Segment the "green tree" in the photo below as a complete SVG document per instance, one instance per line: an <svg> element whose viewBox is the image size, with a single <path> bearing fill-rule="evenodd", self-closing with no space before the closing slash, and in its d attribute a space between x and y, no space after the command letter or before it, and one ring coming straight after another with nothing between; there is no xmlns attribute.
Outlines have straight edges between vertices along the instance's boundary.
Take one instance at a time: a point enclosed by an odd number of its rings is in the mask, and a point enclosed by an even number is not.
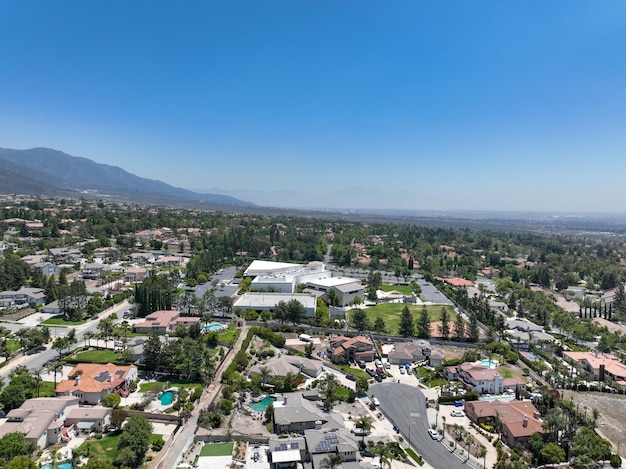
<svg viewBox="0 0 626 469"><path fill-rule="evenodd" d="M294 324L299 324L306 315L306 310L303 304L296 299L292 299L287 302L287 312L289 320Z"/></svg>
<svg viewBox="0 0 626 469"><path fill-rule="evenodd" d="M454 336L457 341L461 341L465 339L465 335L466 325L464 320L461 314L457 314L454 324Z"/></svg>
<svg viewBox="0 0 626 469"><path fill-rule="evenodd" d="M399 335L403 337L412 337L414 334L414 324L413 317L409 308L406 304L402 310L399 326Z"/></svg>
<svg viewBox="0 0 626 469"><path fill-rule="evenodd" d="M310 342L306 344L304 348L305 357L310 359L315 349L315 345L311 342Z"/></svg>
<svg viewBox="0 0 626 469"><path fill-rule="evenodd" d="M152 430L152 426L146 418L141 416L133 416L128 419L121 433L118 444L118 459L122 452L126 451L122 459L124 463L131 463L129 467L135 467L139 465L143 459L150 445L150 439Z"/></svg>
<svg viewBox="0 0 626 469"><path fill-rule="evenodd" d="M357 380L355 384L356 392L361 395L366 395L369 388L369 384L367 379L360 377L361 378L357 378Z"/></svg>
<svg viewBox="0 0 626 469"><path fill-rule="evenodd" d="M362 429L362 441L364 441L365 435L370 432L370 431L373 427L373 422L371 417L367 415L361 415L355 422L355 427L358 428Z"/></svg>
<svg viewBox="0 0 626 469"><path fill-rule="evenodd" d="M359 308L351 310L351 315L353 326L357 331L361 332L369 329L369 319L367 314L365 310Z"/></svg>
<svg viewBox="0 0 626 469"><path fill-rule="evenodd" d="M121 402L121 398L119 394L115 393L109 393L102 399L101 404L103 407L107 407L117 409L119 406Z"/></svg>
<svg viewBox="0 0 626 469"><path fill-rule="evenodd" d="M382 317L378 316L374 322L373 329L376 333L383 334L387 332L387 328L385 322Z"/></svg>
<svg viewBox="0 0 626 469"><path fill-rule="evenodd" d="M18 432L10 433L3 436L0 440L0 458L6 461L10 461L20 456L27 456L33 453L36 447L34 442L26 442L24 435Z"/></svg>
<svg viewBox="0 0 626 469"><path fill-rule="evenodd" d="M143 360L146 370L151 371L155 371L161 367L161 357L162 345L159 337L155 332L149 336L144 345Z"/></svg>
<svg viewBox="0 0 626 469"><path fill-rule="evenodd" d="M320 461L320 469L336 469L341 466L344 460L342 455L338 453L328 453L328 455Z"/></svg>
<svg viewBox="0 0 626 469"><path fill-rule="evenodd" d="M448 340L450 336L450 323L449 325L450 317L447 309L445 306L441 309L440 320L440 324L438 329L440 335L444 340Z"/></svg>
<svg viewBox="0 0 626 469"><path fill-rule="evenodd" d="M419 338L426 339L430 338L430 323L429 314L427 309L425 305L421 309L420 313L417 326L417 334Z"/></svg>
<svg viewBox="0 0 626 469"><path fill-rule="evenodd" d="M338 394L337 394L340 384L335 375L331 373L326 373L319 381L319 387L321 392L324 396L323 401L323 408L328 411L330 411L335 403L338 399Z"/></svg>
<svg viewBox="0 0 626 469"><path fill-rule="evenodd" d="M114 408L111 413L110 422L111 426L115 429L121 429L123 424L127 417L127 413L125 410Z"/></svg>
<svg viewBox="0 0 626 469"><path fill-rule="evenodd" d="M5 465L5 469L38 469L39 466L37 464L33 459L25 455L19 456L13 459Z"/></svg>
<svg viewBox="0 0 626 469"><path fill-rule="evenodd" d="M540 450L540 456L542 461L548 464L556 464L565 461L566 456L565 454L565 450L557 444L553 442L551 442L544 445Z"/></svg>

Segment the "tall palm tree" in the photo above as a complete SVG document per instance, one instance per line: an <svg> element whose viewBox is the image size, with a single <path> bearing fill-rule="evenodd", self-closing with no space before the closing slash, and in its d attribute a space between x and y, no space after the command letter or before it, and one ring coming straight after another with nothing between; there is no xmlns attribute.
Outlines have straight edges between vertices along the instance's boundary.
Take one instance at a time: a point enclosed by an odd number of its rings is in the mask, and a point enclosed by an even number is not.
<svg viewBox="0 0 626 469"><path fill-rule="evenodd" d="M269 369L265 366L264 366L259 369L259 374L261 378L262 382L262 385L263 389L264 389L271 376L271 373Z"/></svg>
<svg viewBox="0 0 626 469"><path fill-rule="evenodd" d="M379 441L374 448L375 453L379 458L379 465L380 469L391 469L391 461L389 457L388 452L387 445L381 441Z"/></svg>
<svg viewBox="0 0 626 469"><path fill-rule="evenodd" d="M63 362L59 361L54 361L49 363L46 367L46 369L54 374L54 387L56 390L57 382L57 373L62 371L63 369Z"/></svg>
<svg viewBox="0 0 626 469"><path fill-rule="evenodd" d="M319 381L319 387L324 396L323 406L325 410L330 411L332 408L334 403L337 399L337 389L339 388L340 384L337 378L334 374L330 373L326 373Z"/></svg>
<svg viewBox="0 0 626 469"><path fill-rule="evenodd" d="M34 369L30 371L30 372L33 377L35 381L36 393L37 397L40 397L40 388L43 381L42 376L42 369Z"/></svg>
<svg viewBox="0 0 626 469"><path fill-rule="evenodd" d="M355 425L356 428L361 428L362 430L362 439L364 442L364 439L366 435L373 427L373 422L371 417L367 415L362 415L356 420Z"/></svg>
<svg viewBox="0 0 626 469"><path fill-rule="evenodd" d="M322 469L335 469L341 466L344 460L341 454L335 453L330 453L328 456L321 460L320 467Z"/></svg>

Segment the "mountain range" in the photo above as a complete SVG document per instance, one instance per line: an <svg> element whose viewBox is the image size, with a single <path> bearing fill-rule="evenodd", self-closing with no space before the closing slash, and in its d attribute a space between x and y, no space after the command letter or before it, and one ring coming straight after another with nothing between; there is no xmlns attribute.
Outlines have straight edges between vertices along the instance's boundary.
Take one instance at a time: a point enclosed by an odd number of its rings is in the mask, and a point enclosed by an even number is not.
<svg viewBox="0 0 626 469"><path fill-rule="evenodd" d="M14 193L74 197L86 196L95 197L99 196L119 200L150 203L179 203L192 202L206 206L224 206L251 207L255 205L228 195L207 193L201 194L185 189L172 186L161 181L139 177L116 166L97 163L87 158L72 156L60 151L47 148L36 148L21 150L0 148L0 193L10 194Z"/></svg>

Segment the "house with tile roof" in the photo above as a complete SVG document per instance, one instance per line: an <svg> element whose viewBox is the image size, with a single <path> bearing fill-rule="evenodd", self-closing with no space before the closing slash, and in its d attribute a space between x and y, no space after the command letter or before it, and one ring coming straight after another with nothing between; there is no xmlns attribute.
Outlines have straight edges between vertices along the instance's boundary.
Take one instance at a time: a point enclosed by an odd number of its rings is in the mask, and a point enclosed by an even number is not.
<svg viewBox="0 0 626 469"><path fill-rule="evenodd" d="M543 429L543 421L540 417L540 414L531 401L515 401L505 402L496 400L494 401L471 401L465 403L465 413L471 421L479 425L482 423L486 424L495 425L499 422L501 429L501 438L509 447L513 448L519 444L525 445L529 437L535 433L545 434L546 430Z"/></svg>
<svg viewBox="0 0 626 469"><path fill-rule="evenodd" d="M474 363L466 362L457 366L449 366L443 369L447 379L452 380L457 380L468 390L480 393L498 394L503 393L506 389L526 391L526 382L519 378L514 377L508 378L502 378L495 368Z"/></svg>
<svg viewBox="0 0 626 469"><path fill-rule="evenodd" d="M610 354L606 354L595 352L572 352L564 351L563 356L571 362L581 364L584 370L593 375L595 380L600 381L604 381L611 380L617 383L620 387L626 388L626 365L622 363L618 357Z"/></svg>
<svg viewBox="0 0 626 469"><path fill-rule="evenodd" d="M362 360L368 362L374 360L375 352L375 348L373 343L369 338L362 336L357 336L352 338L344 336L330 338L330 348L328 353L332 361L336 363L346 363L350 361L357 361Z"/></svg>
<svg viewBox="0 0 626 469"><path fill-rule="evenodd" d="M181 316L180 312L175 310L158 310L146 316L144 321L139 323L135 324L134 328L135 332L144 333L148 334L153 333L161 334L170 333L174 331L178 325L183 325L186 327L200 322L201 318L197 317Z"/></svg>
<svg viewBox="0 0 626 469"><path fill-rule="evenodd" d="M55 393L56 396L74 396L79 398L81 404L90 404L94 405L99 404L104 397L113 391L122 397L126 397L130 392L130 382L137 379L137 367L132 365L128 366L118 366L110 363L106 364L99 364L83 363L75 366L71 371L69 375L70 378L62 381L56 386Z"/></svg>

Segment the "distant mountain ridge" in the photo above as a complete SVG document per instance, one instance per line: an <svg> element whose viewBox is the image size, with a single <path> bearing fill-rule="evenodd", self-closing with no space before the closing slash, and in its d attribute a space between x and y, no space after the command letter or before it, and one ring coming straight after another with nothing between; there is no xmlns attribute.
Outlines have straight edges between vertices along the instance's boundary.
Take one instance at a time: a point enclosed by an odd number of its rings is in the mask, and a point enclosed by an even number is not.
<svg viewBox="0 0 626 469"><path fill-rule="evenodd" d="M47 148L35 148L23 150L0 148L0 191L4 193L27 193L56 195L79 191L93 191L107 195L112 195L128 199L191 201L242 207L254 205L231 196L219 194L201 194L185 189L175 187L158 180L143 178L128 172L116 166L98 163L83 157L72 156L60 151Z"/></svg>

